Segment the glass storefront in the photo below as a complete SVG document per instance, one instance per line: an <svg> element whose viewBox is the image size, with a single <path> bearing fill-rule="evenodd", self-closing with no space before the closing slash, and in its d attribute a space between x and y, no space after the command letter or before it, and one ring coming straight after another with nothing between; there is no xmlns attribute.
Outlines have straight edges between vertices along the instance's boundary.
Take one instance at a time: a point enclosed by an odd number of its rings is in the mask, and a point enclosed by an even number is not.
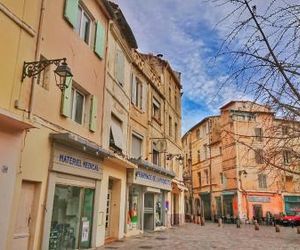
<svg viewBox="0 0 300 250"><path fill-rule="evenodd" d="M94 189L86 188L82 188L74 186L70 186L56 185L55 189L51 225L49 244L49 249L53 250L72 249L82 249L89 248L91 244L92 221L93 217Z"/></svg>
<svg viewBox="0 0 300 250"><path fill-rule="evenodd" d="M140 187L133 185L129 187L129 197L128 216L128 220L127 224L128 226L128 230L139 230L140 228L140 213L141 215L140 206L141 208L140 200L141 192Z"/></svg>
<svg viewBox="0 0 300 250"><path fill-rule="evenodd" d="M156 227L161 226L163 226L164 222L163 224L163 217L164 219L163 212L163 194L157 194L155 197L155 225Z"/></svg>

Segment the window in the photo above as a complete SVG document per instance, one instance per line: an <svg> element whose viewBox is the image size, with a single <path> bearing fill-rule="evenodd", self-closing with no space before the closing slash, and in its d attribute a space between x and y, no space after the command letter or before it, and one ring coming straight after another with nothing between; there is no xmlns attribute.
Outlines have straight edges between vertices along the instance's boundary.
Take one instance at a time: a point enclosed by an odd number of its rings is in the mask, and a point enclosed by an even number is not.
<svg viewBox="0 0 300 250"><path fill-rule="evenodd" d="M172 96L171 87L169 87L169 101L171 105L171 101L172 97L171 99Z"/></svg>
<svg viewBox="0 0 300 250"><path fill-rule="evenodd" d="M71 119L80 124L84 123L83 122L84 106L85 101L85 97L78 89L74 88L72 88L71 99Z"/></svg>
<svg viewBox="0 0 300 250"><path fill-rule="evenodd" d="M123 137L122 122L122 121L112 114L111 117L110 137L109 145L118 151L122 152Z"/></svg>
<svg viewBox="0 0 300 250"><path fill-rule="evenodd" d="M178 137L178 127L177 123L175 123L174 127L174 131L175 143L177 141Z"/></svg>
<svg viewBox="0 0 300 250"><path fill-rule="evenodd" d="M262 149L258 149L256 150L255 151L255 157L256 163L260 164L264 163L263 155L263 151Z"/></svg>
<svg viewBox="0 0 300 250"><path fill-rule="evenodd" d="M208 170L206 169L204 170L205 176L206 184L209 184L209 179Z"/></svg>
<svg viewBox="0 0 300 250"><path fill-rule="evenodd" d="M132 143L131 154L133 158L137 159L141 157L142 155L142 145L143 141L142 137L134 134L132 134Z"/></svg>
<svg viewBox="0 0 300 250"><path fill-rule="evenodd" d="M258 182L259 188L267 188L267 176L264 174L259 174L258 177Z"/></svg>
<svg viewBox="0 0 300 250"><path fill-rule="evenodd" d="M291 163L291 151L289 150L284 150L283 153L283 161L285 165L286 163L286 165Z"/></svg>
<svg viewBox="0 0 300 250"><path fill-rule="evenodd" d="M159 152L157 148L155 143L153 143L152 156L152 163L159 166L160 165L160 161Z"/></svg>
<svg viewBox="0 0 300 250"><path fill-rule="evenodd" d="M172 134L172 119L170 115L169 117L169 135L171 138Z"/></svg>
<svg viewBox="0 0 300 250"><path fill-rule="evenodd" d="M160 122L161 116L160 105L159 100L158 102L156 98L153 98L152 109L152 114L153 118L154 118L158 121Z"/></svg>
<svg viewBox="0 0 300 250"><path fill-rule="evenodd" d="M198 179L199 187L203 186L202 185L202 181L201 178L202 180L201 173L202 172L198 172Z"/></svg>
<svg viewBox="0 0 300 250"><path fill-rule="evenodd" d="M201 151L199 149L197 152L198 160L199 163L201 159Z"/></svg>
<svg viewBox="0 0 300 250"><path fill-rule="evenodd" d="M255 137L257 141L262 141L263 137L263 133L262 128L255 128Z"/></svg>
<svg viewBox="0 0 300 250"><path fill-rule="evenodd" d="M223 173L220 173L220 183L223 184L224 182L224 178Z"/></svg>
<svg viewBox="0 0 300 250"><path fill-rule="evenodd" d="M288 129L289 131L288 126L282 126L282 134L284 135L288 135Z"/></svg>
<svg viewBox="0 0 300 250"><path fill-rule="evenodd" d="M204 147L204 153L205 161L209 156L209 148L207 144L204 144L203 149Z"/></svg>
<svg viewBox="0 0 300 250"><path fill-rule="evenodd" d="M219 150L220 155L222 155L222 147L220 145Z"/></svg>
<svg viewBox="0 0 300 250"><path fill-rule="evenodd" d="M177 97L177 91L175 91L174 98L174 105L176 111L177 109L178 104Z"/></svg>
<svg viewBox="0 0 300 250"><path fill-rule="evenodd" d="M200 139L200 131L199 127L196 131L196 138L199 139Z"/></svg>
<svg viewBox="0 0 300 250"><path fill-rule="evenodd" d="M90 40L91 28L91 19L86 11L80 6L78 6L77 18L76 31L83 40L88 44L90 44L91 38Z"/></svg>
<svg viewBox="0 0 300 250"><path fill-rule="evenodd" d="M132 94L131 99L133 104L137 107L141 109L143 108L143 85L139 78L133 75L132 78Z"/></svg>

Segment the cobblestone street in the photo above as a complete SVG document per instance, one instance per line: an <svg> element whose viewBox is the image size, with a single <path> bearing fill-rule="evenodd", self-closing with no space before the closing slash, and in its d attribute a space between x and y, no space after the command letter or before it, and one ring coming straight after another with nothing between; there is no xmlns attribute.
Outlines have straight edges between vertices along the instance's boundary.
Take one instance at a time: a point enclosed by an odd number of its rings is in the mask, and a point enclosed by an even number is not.
<svg viewBox="0 0 300 250"><path fill-rule="evenodd" d="M274 226L261 226L259 231L255 231L253 225L242 225L242 228L237 229L235 225L224 224L223 228L219 228L216 224L208 223L204 226L193 224L186 224L183 226L170 229L160 232L146 233L143 235L135 236L112 243L98 249L100 250L109 249L156 249L173 250L178 249L182 250L191 249L228 249L232 250L239 249L293 249L300 249L300 235L296 233L296 229L288 227L281 227L281 232L276 234Z"/></svg>

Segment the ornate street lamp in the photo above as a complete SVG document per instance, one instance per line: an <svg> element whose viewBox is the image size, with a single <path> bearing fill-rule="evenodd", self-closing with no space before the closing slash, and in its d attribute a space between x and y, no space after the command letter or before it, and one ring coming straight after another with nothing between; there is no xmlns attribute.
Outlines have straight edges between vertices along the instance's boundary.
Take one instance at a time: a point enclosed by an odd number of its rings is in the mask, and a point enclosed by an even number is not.
<svg viewBox="0 0 300 250"><path fill-rule="evenodd" d="M70 68L66 62L66 58L63 58L59 59L45 60L30 62L24 62L23 67L22 78L21 82L27 77L33 77L39 74L48 66L54 64L58 67L54 70L55 76L56 84L61 91L64 91L64 89L68 88L71 80L70 79L67 83L67 78L73 76L73 75ZM59 79L56 79L58 75Z"/></svg>

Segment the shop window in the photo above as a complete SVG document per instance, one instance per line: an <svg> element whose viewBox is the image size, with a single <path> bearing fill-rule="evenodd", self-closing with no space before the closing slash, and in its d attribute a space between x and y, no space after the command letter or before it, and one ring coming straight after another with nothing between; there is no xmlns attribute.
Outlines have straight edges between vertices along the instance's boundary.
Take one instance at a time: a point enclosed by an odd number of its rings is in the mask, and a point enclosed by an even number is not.
<svg viewBox="0 0 300 250"><path fill-rule="evenodd" d="M284 150L283 153L283 161L285 165L287 165L291 163L291 159L292 159L291 155L291 151L289 150Z"/></svg>
<svg viewBox="0 0 300 250"><path fill-rule="evenodd" d="M72 89L71 96L71 119L76 122L80 124L84 123L83 122L84 110L85 99L85 95L77 89L73 87Z"/></svg>
<svg viewBox="0 0 300 250"><path fill-rule="evenodd" d="M258 177L258 182L259 188L265 188L263 189L267 188L267 176L264 174L259 174Z"/></svg>
<svg viewBox="0 0 300 250"><path fill-rule="evenodd" d="M136 230L140 229L140 206L141 208L140 200L140 192L139 188L135 186L131 186L129 189L129 193L128 220L127 222L128 226L128 230Z"/></svg>
<svg viewBox="0 0 300 250"><path fill-rule="evenodd" d="M263 152L263 150L262 149L258 149L256 150L255 151L255 157L256 163L260 164L264 163Z"/></svg>
<svg viewBox="0 0 300 250"><path fill-rule="evenodd" d="M92 24L91 18L87 12L82 6L78 5L77 18L76 31L79 35L81 39L82 39L88 44L90 44L91 38L90 39L91 33L91 22Z"/></svg>
<svg viewBox="0 0 300 250"><path fill-rule="evenodd" d="M152 163L159 166L160 165L160 161L159 150L158 151L157 146L154 142L153 144L152 155Z"/></svg>
<svg viewBox="0 0 300 250"><path fill-rule="evenodd" d="M155 225L156 227L161 226L163 226L163 195L161 194L157 194L159 195L155 195L156 200L155 203Z"/></svg>
<svg viewBox="0 0 300 250"><path fill-rule="evenodd" d="M51 227L49 241L49 249L57 250L60 249L75 249L90 248L91 246L92 225L93 219L94 189L83 188L72 186L67 186L57 185L55 188L54 199L52 213Z"/></svg>
<svg viewBox="0 0 300 250"><path fill-rule="evenodd" d="M263 139L263 132L262 128L255 128L255 139L258 141L262 141Z"/></svg>
<svg viewBox="0 0 300 250"><path fill-rule="evenodd" d="M123 144L123 134L122 125L122 121L112 114L111 117L110 137L109 145L114 149L120 152L122 152Z"/></svg>
<svg viewBox="0 0 300 250"><path fill-rule="evenodd" d="M143 138L141 136L134 134L132 134L132 148L131 146L132 156L133 158L138 159L142 157L142 148Z"/></svg>
<svg viewBox="0 0 300 250"><path fill-rule="evenodd" d="M161 112L160 105L159 101L155 98L153 98L152 109L152 117L159 122L160 122L161 118Z"/></svg>

